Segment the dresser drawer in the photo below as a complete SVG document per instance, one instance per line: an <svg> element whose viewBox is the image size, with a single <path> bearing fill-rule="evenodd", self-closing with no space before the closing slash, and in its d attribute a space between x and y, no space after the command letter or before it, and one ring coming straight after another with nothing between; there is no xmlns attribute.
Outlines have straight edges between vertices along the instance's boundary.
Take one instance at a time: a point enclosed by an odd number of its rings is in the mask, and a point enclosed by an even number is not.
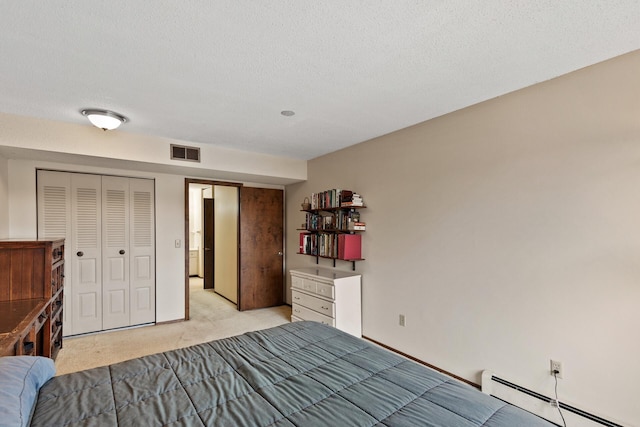
<svg viewBox="0 0 640 427"><path fill-rule="evenodd" d="M317 294L331 299L335 299L335 289L333 285L317 282L316 285L316 292Z"/></svg>
<svg viewBox="0 0 640 427"><path fill-rule="evenodd" d="M335 319L324 315L298 304L293 303L292 308L292 318L294 317L305 320L315 321L331 326L335 326Z"/></svg>
<svg viewBox="0 0 640 427"><path fill-rule="evenodd" d="M335 317L335 305L333 302L294 290L292 290L292 295L293 303L303 306L310 309L327 316L331 317Z"/></svg>
<svg viewBox="0 0 640 427"><path fill-rule="evenodd" d="M303 277L292 276L292 287L314 293L316 293L317 285L315 281L309 279L301 278Z"/></svg>
<svg viewBox="0 0 640 427"><path fill-rule="evenodd" d="M331 299L335 299L335 287L331 284L321 282L310 279L301 278L301 277L292 276L292 287L298 289L303 290L307 292L314 293Z"/></svg>

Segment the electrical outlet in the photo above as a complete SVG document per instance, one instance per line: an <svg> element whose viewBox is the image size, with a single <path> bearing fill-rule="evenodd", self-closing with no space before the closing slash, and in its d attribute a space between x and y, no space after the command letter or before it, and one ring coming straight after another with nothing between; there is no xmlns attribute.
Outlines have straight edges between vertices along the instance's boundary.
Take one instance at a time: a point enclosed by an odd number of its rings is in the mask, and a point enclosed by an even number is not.
<svg viewBox="0 0 640 427"><path fill-rule="evenodd" d="M550 362L550 374L553 376L555 372L557 372L556 376L558 377L556 378L563 378L563 375L562 362L551 359Z"/></svg>
<svg viewBox="0 0 640 427"><path fill-rule="evenodd" d="M403 327L406 325L405 320L405 316L404 314L400 314L399 317L399 325Z"/></svg>

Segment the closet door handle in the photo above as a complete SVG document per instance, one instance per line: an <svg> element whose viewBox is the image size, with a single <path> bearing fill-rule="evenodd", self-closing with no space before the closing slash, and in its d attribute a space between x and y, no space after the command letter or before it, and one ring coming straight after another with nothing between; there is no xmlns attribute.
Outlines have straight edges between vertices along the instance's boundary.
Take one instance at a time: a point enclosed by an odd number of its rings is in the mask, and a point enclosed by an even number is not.
<svg viewBox="0 0 640 427"><path fill-rule="evenodd" d="M119 254L124 255L125 254L125 250L121 249L119 252Z"/></svg>
<svg viewBox="0 0 640 427"><path fill-rule="evenodd" d="M81 257L85 254L81 251L78 251L77 254L78 257Z"/></svg>

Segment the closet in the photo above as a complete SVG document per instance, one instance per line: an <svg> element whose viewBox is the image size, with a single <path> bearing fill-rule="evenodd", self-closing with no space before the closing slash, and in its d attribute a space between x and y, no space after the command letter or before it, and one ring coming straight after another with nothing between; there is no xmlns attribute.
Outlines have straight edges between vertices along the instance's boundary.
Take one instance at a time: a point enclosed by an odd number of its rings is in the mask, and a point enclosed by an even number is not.
<svg viewBox="0 0 640 427"><path fill-rule="evenodd" d="M38 238L66 238L67 260L65 267L66 287L65 296L65 335L72 335L155 322L155 260L154 181L147 179L52 171L37 170L37 183Z"/></svg>

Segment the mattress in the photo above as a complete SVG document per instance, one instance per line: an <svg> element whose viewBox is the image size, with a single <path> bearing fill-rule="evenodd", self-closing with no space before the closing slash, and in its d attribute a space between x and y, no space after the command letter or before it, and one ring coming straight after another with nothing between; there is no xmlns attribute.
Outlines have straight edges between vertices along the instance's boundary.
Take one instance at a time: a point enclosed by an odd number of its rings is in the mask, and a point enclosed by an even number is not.
<svg viewBox="0 0 640 427"><path fill-rule="evenodd" d="M296 322L281 326L79 372L52 378L41 388L32 417L32 426L129 426L136 425L207 426L449 426L473 427L553 426L547 422L529 413L484 394L469 386L339 330L314 322Z"/></svg>

